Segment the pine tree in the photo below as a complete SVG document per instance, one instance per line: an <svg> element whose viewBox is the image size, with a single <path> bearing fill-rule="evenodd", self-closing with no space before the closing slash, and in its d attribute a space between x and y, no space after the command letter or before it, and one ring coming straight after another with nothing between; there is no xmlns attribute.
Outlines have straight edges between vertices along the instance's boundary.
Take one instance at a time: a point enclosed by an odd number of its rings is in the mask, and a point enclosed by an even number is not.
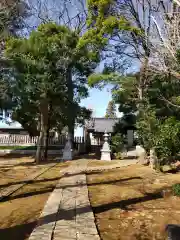
<svg viewBox="0 0 180 240"><path fill-rule="evenodd" d="M110 101L109 101L106 111L105 119L106 118L116 118L117 117L116 114L116 108L115 104L113 100L112 100Z"/></svg>

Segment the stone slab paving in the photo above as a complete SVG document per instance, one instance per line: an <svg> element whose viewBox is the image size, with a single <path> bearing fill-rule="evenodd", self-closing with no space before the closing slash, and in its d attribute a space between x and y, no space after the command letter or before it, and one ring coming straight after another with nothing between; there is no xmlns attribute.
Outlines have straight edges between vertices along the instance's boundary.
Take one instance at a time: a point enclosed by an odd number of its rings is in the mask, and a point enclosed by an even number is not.
<svg viewBox="0 0 180 240"><path fill-rule="evenodd" d="M32 240L36 240L40 239L45 240L51 240L55 225L56 221L57 214L59 207L59 203L62 197L62 188L60 188L60 183L58 183L55 189L51 194L40 216L38 223L36 227L32 233L29 239Z"/></svg>
<svg viewBox="0 0 180 240"><path fill-rule="evenodd" d="M87 166L87 160L83 160L78 162L72 162L68 168L61 171L65 174L60 180L52 194L50 196L46 204L36 227L30 236L29 240L67 240L71 239L80 240L87 240L89 239L100 240L96 227L94 220L94 217L89 200L88 193L88 189L86 183L86 175L83 173L86 172ZM69 176L64 173L68 172L68 173L72 175Z"/></svg>
<svg viewBox="0 0 180 240"><path fill-rule="evenodd" d="M47 202L41 215L37 225L30 236L29 240L72 240L100 240L96 227L94 219L94 215L90 203L88 193L88 189L86 181L86 172L97 170L105 170L120 167L127 166L138 162L133 160L120 161L120 163L112 165L92 167L88 167L88 161L84 159L85 160L73 161L69 167L61 170L61 174L65 175L59 180L59 182L55 189L50 196Z"/></svg>
<svg viewBox="0 0 180 240"><path fill-rule="evenodd" d="M86 182L86 175L83 173L79 174L80 171L85 172L87 167L87 161L85 162L81 161L81 166L72 169L75 175L73 175L71 171L71 177L66 177L62 179L61 183L62 188L64 188L62 199L57 217L56 226L55 225L53 240L64 239L64 240L73 239L79 240L96 239L100 239L98 234L94 220L94 217L89 200L88 194L88 190Z"/></svg>

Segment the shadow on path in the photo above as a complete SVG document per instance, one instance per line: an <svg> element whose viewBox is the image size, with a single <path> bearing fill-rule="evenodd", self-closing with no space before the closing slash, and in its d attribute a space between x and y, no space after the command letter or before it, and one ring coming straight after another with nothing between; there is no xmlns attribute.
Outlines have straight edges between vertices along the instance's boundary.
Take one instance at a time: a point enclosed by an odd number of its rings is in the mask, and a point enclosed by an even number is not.
<svg viewBox="0 0 180 240"><path fill-rule="evenodd" d="M13 185L22 184L26 183L27 184L33 184L37 183L46 182L53 181L61 179L61 177L56 177L58 178L54 178L39 180L28 180L22 181L12 182L0 185L0 188L12 186Z"/></svg>
<svg viewBox="0 0 180 240"><path fill-rule="evenodd" d="M55 188L53 187L49 187L47 188L43 188L43 189L31 192L24 193L12 196L4 197L4 198L0 200L0 202L12 201L12 200L20 198L24 198L32 196L46 193L50 192ZM114 184L119 183L136 179L143 179L140 177L130 177L132 178L118 179L120 180L107 181L95 182L88 184L81 184L83 183L78 184L66 185L62 185L60 188L64 189L69 188L71 188L79 186L86 186L86 185L90 186L104 184ZM24 183L33 184L44 182L47 182L61 179L61 177L57 178L49 179L37 180L33 180L15 183L13 183L13 185L18 184ZM6 184L2 185L0 187L5 186L10 186L11 184L10 185Z"/></svg>
<svg viewBox="0 0 180 240"><path fill-rule="evenodd" d="M94 214L95 213L100 213L116 208L127 209L128 206L134 204L142 202L144 202L156 199L162 198L161 191L153 193L147 193L145 196L141 197L124 200L119 201L101 205L93 207ZM28 223L27 223L3 229L0 230L0 239L5 239L9 240L13 239L14 240L24 240L25 236L25 232L30 233L36 225L36 221ZM60 214L55 213L51 214L39 219L38 224L38 226L42 226L42 225L57 221L62 219L67 220L73 220L75 215L75 209L71 209L67 210L60 209ZM89 206L85 206L83 207L77 208L76 211L80 214L86 213L92 210Z"/></svg>

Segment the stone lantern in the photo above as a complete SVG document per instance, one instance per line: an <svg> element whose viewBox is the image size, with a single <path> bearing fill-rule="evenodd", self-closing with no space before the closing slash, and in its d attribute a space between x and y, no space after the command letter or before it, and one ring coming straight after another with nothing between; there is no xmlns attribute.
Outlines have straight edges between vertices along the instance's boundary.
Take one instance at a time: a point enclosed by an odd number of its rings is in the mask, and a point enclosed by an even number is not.
<svg viewBox="0 0 180 240"><path fill-rule="evenodd" d="M104 142L103 146L101 150L101 160L111 161L111 152L110 147L108 141L109 140L109 136L106 130L104 136L103 134L104 138Z"/></svg>

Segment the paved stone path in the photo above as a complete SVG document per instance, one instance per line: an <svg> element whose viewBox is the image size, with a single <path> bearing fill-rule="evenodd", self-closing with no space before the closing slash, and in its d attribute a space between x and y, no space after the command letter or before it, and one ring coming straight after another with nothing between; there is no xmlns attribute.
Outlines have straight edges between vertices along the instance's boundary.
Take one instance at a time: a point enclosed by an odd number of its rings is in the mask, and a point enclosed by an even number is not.
<svg viewBox="0 0 180 240"><path fill-rule="evenodd" d="M55 189L50 196L46 204L36 227L30 236L29 240L70 240L100 240L96 227L94 220L94 217L89 200L88 194L88 190L86 180L86 172L96 170L102 170L115 168L129 165L137 162L134 161L132 162L127 161L117 165L117 164L105 166L91 167L87 168L88 161L86 160L73 161L68 168L61 170L64 175L60 180Z"/></svg>
<svg viewBox="0 0 180 240"><path fill-rule="evenodd" d="M87 168L87 160L83 160L78 162L72 162L68 169L63 169L61 172L65 174L60 180L52 194L50 196L47 202L41 215L37 226L32 233L29 240L67 240L71 239L80 240L87 240L91 239L98 240L100 239L94 221L94 216L90 204L88 195L88 191L86 181L86 177L85 172ZM70 174L68 175L64 173Z"/></svg>

